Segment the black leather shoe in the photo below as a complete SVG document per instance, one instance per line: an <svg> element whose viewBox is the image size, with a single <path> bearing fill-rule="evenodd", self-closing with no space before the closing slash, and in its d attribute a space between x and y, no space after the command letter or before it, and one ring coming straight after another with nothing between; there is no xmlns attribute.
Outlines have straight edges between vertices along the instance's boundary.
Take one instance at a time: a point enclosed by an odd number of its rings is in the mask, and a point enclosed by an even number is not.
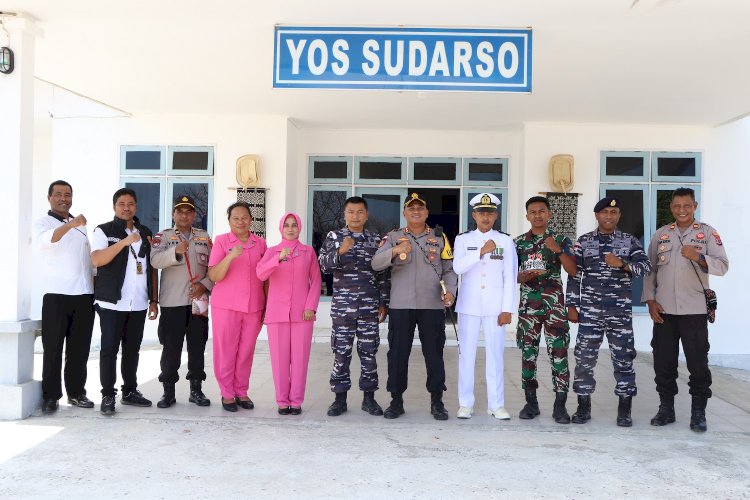
<svg viewBox="0 0 750 500"><path fill-rule="evenodd" d="M707 398L700 396L692 396L691 410L690 429L696 432L707 432L707 424L705 412L707 404Z"/></svg>
<svg viewBox="0 0 750 500"><path fill-rule="evenodd" d="M402 396L400 393L391 393L392 397L392 400L390 404L386 409L383 416L387 419L395 419L404 414L405 413Z"/></svg>
<svg viewBox="0 0 750 500"><path fill-rule="evenodd" d="M58 401L53 399L48 399L43 401L42 408L42 413L46 415L52 414L57 411L58 407Z"/></svg>
<svg viewBox="0 0 750 500"><path fill-rule="evenodd" d="M674 396L660 394L660 404L656 415L651 419L650 424L653 426L664 426L675 422L676 420L674 408Z"/></svg>
<svg viewBox="0 0 750 500"><path fill-rule="evenodd" d="M631 415L632 401L632 397L628 396L620 396L619 398L617 419L616 420L617 426L626 427L632 427L633 424Z"/></svg>
<svg viewBox="0 0 750 500"><path fill-rule="evenodd" d="M144 397L141 392L136 389L134 389L123 395L121 399L122 404L135 406L142 407L148 407L152 406L152 402Z"/></svg>
<svg viewBox="0 0 750 500"><path fill-rule="evenodd" d="M446 410L442 401L435 401L431 403L431 414L433 415L434 419L442 421L449 419L448 411Z"/></svg>
<svg viewBox="0 0 750 500"><path fill-rule="evenodd" d="M222 398L222 406L224 410L231 412L236 412L238 411L238 407L236 403L236 400L232 400L232 401L228 403L224 401L224 398Z"/></svg>
<svg viewBox="0 0 750 500"><path fill-rule="evenodd" d="M68 404L78 407L83 408L94 408L94 403L85 396L87 395L80 395L82 396L68 397Z"/></svg>
<svg viewBox="0 0 750 500"><path fill-rule="evenodd" d="M109 396L103 396L101 405L100 410L103 415L110 416L115 414L115 398L114 394Z"/></svg>
<svg viewBox="0 0 750 500"><path fill-rule="evenodd" d="M383 415L382 407L378 404L374 398L374 392L370 391L365 391L362 404L361 409L371 415L375 416L379 416Z"/></svg>
<svg viewBox="0 0 750 500"><path fill-rule="evenodd" d="M591 419L591 395L578 395L578 406L576 411L571 419L572 423L579 424L584 424Z"/></svg>
<svg viewBox="0 0 750 500"><path fill-rule="evenodd" d="M156 403L158 408L168 408L176 403L175 392L175 384L163 382L164 393L160 400Z"/></svg>
<svg viewBox="0 0 750 500"><path fill-rule="evenodd" d="M556 423L561 424L570 424L571 418L568 413L565 406L567 399L567 393L563 392L556 393L555 401L553 407L553 411L552 416Z"/></svg>
<svg viewBox="0 0 750 500"><path fill-rule="evenodd" d="M344 413L348 410L346 399L346 392L342 393L336 393L335 399L333 403L328 407L327 412L327 416L339 416Z"/></svg>
<svg viewBox="0 0 750 500"><path fill-rule="evenodd" d="M278 409L277 411L279 415L290 415L291 413L291 407L278 407Z"/></svg>
<svg viewBox="0 0 750 500"><path fill-rule="evenodd" d="M248 398L247 400L243 400L238 397L235 398L237 404L240 407L247 410L251 410L254 409L254 404L252 400Z"/></svg>
<svg viewBox="0 0 750 500"><path fill-rule="evenodd" d="M537 398L536 391L535 389L525 389L525 396L526 404L519 413L519 419L532 419L539 415L540 415L540 411Z"/></svg>
<svg viewBox="0 0 750 500"><path fill-rule="evenodd" d="M200 407L210 406L210 401L205 395L202 391L202 382L199 380L190 380L190 391L189 402L193 403Z"/></svg>
<svg viewBox="0 0 750 500"><path fill-rule="evenodd" d="M300 407L290 407L289 410L289 414L292 415L300 415L302 412L302 408Z"/></svg>

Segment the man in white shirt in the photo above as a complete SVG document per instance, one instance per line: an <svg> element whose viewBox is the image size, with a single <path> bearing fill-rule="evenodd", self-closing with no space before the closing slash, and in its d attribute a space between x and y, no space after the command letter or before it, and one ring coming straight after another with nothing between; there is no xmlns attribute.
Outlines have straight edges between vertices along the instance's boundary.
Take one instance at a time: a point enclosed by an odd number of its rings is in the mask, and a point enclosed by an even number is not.
<svg viewBox="0 0 750 500"><path fill-rule="evenodd" d="M137 371L140 349L147 310L149 319L153 320L157 318L158 275L150 261L150 245L152 233L148 227L141 225L136 216L136 193L127 187L115 192L113 198L114 220L97 226L93 232L91 260L97 268L95 287L96 308L99 315L101 328L100 375L103 397L100 411L105 415L113 415L115 411L116 361L120 343L122 347L121 371L123 380L121 403L128 405L147 407L153 404L137 390Z"/></svg>
<svg viewBox="0 0 750 500"><path fill-rule="evenodd" d="M94 319L93 298L93 267L90 260L90 248L86 227L86 218L81 214L74 216L69 212L72 202L72 187L67 181L59 180L49 185L48 196L50 207L47 215L35 221L33 234L41 253L43 302L42 307L42 339L43 349L42 394L43 399L42 410L44 414L54 413L58 408L58 401L62 396L61 376L63 345L65 345L65 365L64 372L65 386L69 404L83 408L91 408L95 405L86 396L87 363L89 354Z"/></svg>
<svg viewBox="0 0 750 500"><path fill-rule="evenodd" d="M512 321L512 313L517 308L516 295L517 263L515 246L511 237L492 228L498 217L499 198L490 193L482 193L471 199L472 217L477 225L477 229L457 235L455 242L453 269L461 278L456 307L459 317L459 329L460 343L458 389L459 409L456 417L465 419L472 417L474 401L474 378L476 354L480 330L484 333L486 356L486 376L488 413L499 420L509 420L510 416L504 407L504 391L503 360L506 326Z"/></svg>

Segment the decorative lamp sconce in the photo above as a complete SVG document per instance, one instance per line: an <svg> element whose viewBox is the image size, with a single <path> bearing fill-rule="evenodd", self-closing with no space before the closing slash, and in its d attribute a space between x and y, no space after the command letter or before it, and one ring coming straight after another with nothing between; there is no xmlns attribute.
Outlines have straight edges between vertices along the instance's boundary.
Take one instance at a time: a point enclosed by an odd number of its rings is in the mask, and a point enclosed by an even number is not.
<svg viewBox="0 0 750 500"><path fill-rule="evenodd" d="M236 164L236 179L238 184L242 189L255 188L260 187L260 180L258 176L258 168L260 160L259 155L250 154L238 157Z"/></svg>
<svg viewBox="0 0 750 500"><path fill-rule="evenodd" d="M549 165L549 180L553 189L557 192L567 193L572 189L574 181L574 175L573 171L574 159L572 155L566 154L559 154L551 157Z"/></svg>
<svg viewBox="0 0 750 500"><path fill-rule="evenodd" d="M0 73L9 74L13 72L14 68L14 54L12 50L8 47L0 47Z"/></svg>

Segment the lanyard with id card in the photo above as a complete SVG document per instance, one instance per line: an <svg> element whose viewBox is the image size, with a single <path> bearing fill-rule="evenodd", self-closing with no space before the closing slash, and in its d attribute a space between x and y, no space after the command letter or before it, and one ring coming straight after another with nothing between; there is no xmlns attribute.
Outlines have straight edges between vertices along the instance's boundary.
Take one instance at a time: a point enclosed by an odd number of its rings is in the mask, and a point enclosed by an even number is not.
<svg viewBox="0 0 750 500"><path fill-rule="evenodd" d="M131 253L136 261L136 271L138 275L142 275L143 273L143 267L142 263L138 258L132 246L130 244L129 247Z"/></svg>

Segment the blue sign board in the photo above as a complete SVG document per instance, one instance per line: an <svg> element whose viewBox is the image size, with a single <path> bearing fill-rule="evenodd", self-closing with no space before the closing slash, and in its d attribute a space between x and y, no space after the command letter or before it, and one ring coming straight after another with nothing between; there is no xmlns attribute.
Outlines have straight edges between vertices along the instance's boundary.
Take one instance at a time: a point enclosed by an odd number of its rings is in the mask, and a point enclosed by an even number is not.
<svg viewBox="0 0 750 500"><path fill-rule="evenodd" d="M426 28L303 27L276 26L275 32L273 88L303 88L350 89L532 92L532 29L450 29Z"/></svg>

